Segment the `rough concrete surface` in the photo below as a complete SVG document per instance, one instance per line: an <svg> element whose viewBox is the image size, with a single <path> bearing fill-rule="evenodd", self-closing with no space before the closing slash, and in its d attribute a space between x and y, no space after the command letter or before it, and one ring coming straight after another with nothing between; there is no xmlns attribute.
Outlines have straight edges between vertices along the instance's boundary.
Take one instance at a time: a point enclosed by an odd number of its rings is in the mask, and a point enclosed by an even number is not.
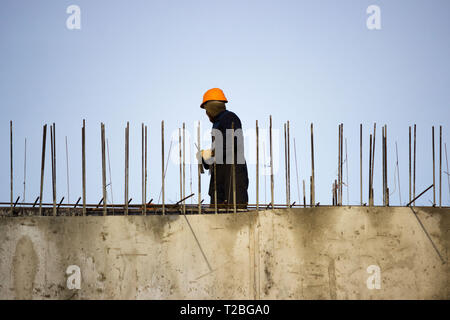
<svg viewBox="0 0 450 320"><path fill-rule="evenodd" d="M247 213L208 215L48 217L0 217L0 299L449 299L449 265L443 262L409 207L318 207L297 209L281 209ZM447 263L450 238L450 208L416 208L417 214L442 257ZM68 289L66 269L72 265L79 266L81 273L81 288ZM380 289L369 289L367 279L373 275L366 269L372 265L380 267Z"/></svg>

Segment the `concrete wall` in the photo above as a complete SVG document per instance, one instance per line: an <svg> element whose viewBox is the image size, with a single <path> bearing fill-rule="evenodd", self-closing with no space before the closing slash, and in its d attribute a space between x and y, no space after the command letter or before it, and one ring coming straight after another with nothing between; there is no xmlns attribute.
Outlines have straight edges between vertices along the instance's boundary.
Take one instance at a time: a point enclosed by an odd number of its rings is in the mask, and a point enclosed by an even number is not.
<svg viewBox="0 0 450 320"><path fill-rule="evenodd" d="M321 207L308 209L278 210L237 214L203 215L78 217L0 217L0 299L254 299L450 299L449 264L443 264L410 208ZM450 209L414 208L444 260L448 262L449 250ZM66 270L70 265L78 265L81 271L81 289L68 289ZM371 275L366 270L371 265L380 266L381 289L368 289L367 280Z"/></svg>

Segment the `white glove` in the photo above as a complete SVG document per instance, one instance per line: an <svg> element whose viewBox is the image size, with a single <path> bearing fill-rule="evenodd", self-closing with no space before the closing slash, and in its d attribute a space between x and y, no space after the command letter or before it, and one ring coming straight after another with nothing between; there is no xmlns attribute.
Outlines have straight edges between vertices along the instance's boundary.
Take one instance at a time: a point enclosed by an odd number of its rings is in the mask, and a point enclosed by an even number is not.
<svg viewBox="0 0 450 320"><path fill-rule="evenodd" d="M211 149L206 149L208 150L201 150L201 155L203 159L207 162L209 160L213 157L213 153Z"/></svg>
<svg viewBox="0 0 450 320"><path fill-rule="evenodd" d="M206 149L208 150L203 150L199 151L196 153L196 157L199 163L202 163L202 159L206 164L211 165L214 161L214 152L210 149Z"/></svg>

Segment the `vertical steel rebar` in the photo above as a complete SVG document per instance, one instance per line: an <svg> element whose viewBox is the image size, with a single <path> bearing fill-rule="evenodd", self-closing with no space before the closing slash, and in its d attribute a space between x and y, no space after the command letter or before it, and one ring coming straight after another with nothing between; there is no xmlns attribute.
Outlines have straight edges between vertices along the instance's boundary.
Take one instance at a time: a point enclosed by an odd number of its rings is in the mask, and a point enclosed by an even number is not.
<svg viewBox="0 0 450 320"><path fill-rule="evenodd" d="M335 206L334 190L335 186L333 181L331 189L332 196L332 200L331 205L334 206Z"/></svg>
<svg viewBox="0 0 450 320"><path fill-rule="evenodd" d="M125 182L124 195L125 215L128 215L129 207L129 123L127 120L127 125L125 129Z"/></svg>
<svg viewBox="0 0 450 320"><path fill-rule="evenodd" d="M385 124L384 127L384 173L386 189L386 205L389 206L389 193L388 174L388 165L387 146L387 124Z"/></svg>
<svg viewBox="0 0 450 320"><path fill-rule="evenodd" d="M334 179L334 191L333 195L334 199L334 205L338 206L336 205L338 205L337 200L338 195L337 194L337 189L338 183L336 179Z"/></svg>
<svg viewBox="0 0 450 320"><path fill-rule="evenodd" d="M199 161L198 166L198 214L201 214L201 177L202 163L203 162ZM196 151L200 152L201 148L200 139L200 121L198 122L197 133L197 138L198 150Z"/></svg>
<svg viewBox="0 0 450 320"><path fill-rule="evenodd" d="M11 120L10 123L10 214L13 215L13 125Z"/></svg>
<svg viewBox="0 0 450 320"><path fill-rule="evenodd" d="M22 203L25 203L26 197L26 137L25 139L25 143L24 160L24 180L23 184L24 188L23 193L23 199Z"/></svg>
<svg viewBox="0 0 450 320"><path fill-rule="evenodd" d="M218 214L217 194L217 166L215 156L215 151L216 153L215 146L216 142L215 139L215 135L213 135L212 138L212 145L215 149L210 152L214 152L214 160L212 165L213 165L213 174L214 194L214 210L215 214ZM229 192L228 193L228 200L226 201L227 211L228 213L228 208L229 204L228 201L230 197L231 183L228 187ZM232 177L230 175L230 181ZM210 173L211 175L211 170Z"/></svg>
<svg viewBox="0 0 450 320"><path fill-rule="evenodd" d="M344 186L344 162L344 125L345 124L341 123L341 178L339 190L339 199L340 203L339 203L342 207L343 199L342 201L343 196Z"/></svg>
<svg viewBox="0 0 450 320"><path fill-rule="evenodd" d="M53 142L53 124L50 124L50 152L51 162L51 166L52 190L52 196L53 210L55 207L55 203L56 199L55 199L54 180L54 158L53 151L54 153Z"/></svg>
<svg viewBox="0 0 450 320"><path fill-rule="evenodd" d="M214 178L214 206L215 214L218 214L217 194L217 176L216 172L217 166L216 167L216 162L215 160L213 164Z"/></svg>
<svg viewBox="0 0 450 320"><path fill-rule="evenodd" d="M338 183L336 179L335 178L334 185L334 197L335 205L338 205L337 201L338 197Z"/></svg>
<svg viewBox="0 0 450 320"><path fill-rule="evenodd" d="M259 133L258 120L256 120L256 210L259 211Z"/></svg>
<svg viewBox="0 0 450 320"><path fill-rule="evenodd" d="M362 138L362 124L360 124L360 204L362 207L363 203L363 186L362 179L363 181L362 174L362 149L363 145Z"/></svg>
<svg viewBox="0 0 450 320"><path fill-rule="evenodd" d="M313 123L311 123L311 164L312 168L311 183L311 205L314 206L315 204L315 181L314 162L314 149L313 130Z"/></svg>
<svg viewBox="0 0 450 320"><path fill-rule="evenodd" d="M369 143L369 190L368 198L369 206L372 206L372 134L370 134Z"/></svg>
<svg viewBox="0 0 450 320"><path fill-rule="evenodd" d="M287 177L288 191L288 203L289 205L291 201L290 192L291 191L290 184L290 124L288 119L287 124L287 157L288 173Z"/></svg>
<svg viewBox="0 0 450 320"><path fill-rule="evenodd" d="M141 123L141 188L142 198L141 211L142 215L145 215L145 208L144 208L146 204L145 197L145 185L144 187L145 181L145 170L144 165L145 167L145 153L144 149L145 139L144 135L145 135L144 131L145 131L144 127L144 123Z"/></svg>
<svg viewBox="0 0 450 320"><path fill-rule="evenodd" d="M165 215L165 187L164 182L165 178L164 169L164 120L162 120L161 123L161 137L162 155L162 164L161 162L162 168L162 214Z"/></svg>
<svg viewBox="0 0 450 320"><path fill-rule="evenodd" d="M53 196L53 216L57 216L56 199L57 196L56 191L56 132L55 123L53 123L51 129L51 146L52 154L51 152L52 160L52 176Z"/></svg>
<svg viewBox="0 0 450 320"><path fill-rule="evenodd" d="M85 119L83 119L82 134L82 190L83 206L82 213L84 217L86 214L86 163L85 154L86 156L85 147ZM44 149L45 151L45 146Z"/></svg>
<svg viewBox="0 0 450 320"><path fill-rule="evenodd" d="M383 206L386 206L386 189L385 170L385 129L383 125L382 128L382 168L383 194Z"/></svg>
<svg viewBox="0 0 450 320"><path fill-rule="evenodd" d="M339 195L340 197L341 179L341 138L341 124L339 124L338 129L338 169L337 167L338 173L338 191L337 200L336 198L337 205L340 205L340 200Z"/></svg>
<svg viewBox="0 0 450 320"><path fill-rule="evenodd" d="M413 200L415 197L415 190L416 172L416 124L414 124L414 147L413 160L414 158L413 167ZM413 206L415 206L415 200L413 203Z"/></svg>
<svg viewBox="0 0 450 320"><path fill-rule="evenodd" d="M435 181L435 149L434 130L434 126L432 126L432 156L433 174L433 206L437 205L436 204L436 200Z"/></svg>
<svg viewBox="0 0 450 320"><path fill-rule="evenodd" d="M440 158L439 171L439 206L441 209L442 205L442 126L440 126L440 149L439 154Z"/></svg>
<svg viewBox="0 0 450 320"><path fill-rule="evenodd" d="M105 142L105 126L102 122L101 125L101 142L102 162L102 180L103 200L103 215L106 216L107 214L107 202L106 181L106 163Z"/></svg>
<svg viewBox="0 0 450 320"><path fill-rule="evenodd" d="M147 170L147 163L148 165L147 156L147 151L148 147L147 138L148 137L147 132L147 125L145 125L144 130L145 128L144 136L145 134L144 149L144 154L145 152L144 161L144 215L148 214L147 213L147 203L146 199L147 191L147 177L148 179Z"/></svg>
<svg viewBox="0 0 450 320"><path fill-rule="evenodd" d="M192 173L192 148L191 135L189 135L188 143L189 147L189 176L190 190L190 194L193 194ZM190 198L191 210L191 214L193 213L193 209L192 207L193 201L193 197Z"/></svg>
<svg viewBox="0 0 450 320"><path fill-rule="evenodd" d="M371 182L371 191L372 205L374 205L374 193L373 184L374 178L373 180L374 174L375 150L376 150L375 146L376 134L376 123L374 123L373 141L372 161L372 168L371 175L372 173Z"/></svg>
<svg viewBox="0 0 450 320"><path fill-rule="evenodd" d="M306 191L305 185L305 181L303 178L302 182L303 180L303 203L305 209L306 207L306 193L305 195Z"/></svg>
<svg viewBox="0 0 450 320"><path fill-rule="evenodd" d="M182 164L182 146L181 141L182 143L181 132L181 128L178 128L179 138L179 182L180 200L184 199L183 198L183 184L182 177L183 179Z"/></svg>
<svg viewBox="0 0 450 320"><path fill-rule="evenodd" d="M54 204L56 205L57 199L57 172L56 167L57 169L56 160L56 126L54 122L53 125L53 142L54 140L53 147L54 166L54 184L55 196L55 200ZM57 213L57 209L55 205L54 207L54 215L58 214Z"/></svg>
<svg viewBox="0 0 450 320"><path fill-rule="evenodd" d="M411 126L409 126L409 202L411 202L412 198L412 149L411 144L412 146L411 131Z"/></svg>
<svg viewBox="0 0 450 320"><path fill-rule="evenodd" d="M285 182L286 200L286 206L288 207L290 203L289 204L288 193L288 188L287 167L287 138L286 123L284 123L284 153L285 171Z"/></svg>
<svg viewBox="0 0 450 320"><path fill-rule="evenodd" d="M57 182L56 184L57 178L57 172L56 167L57 169L56 162L56 127L54 122L53 124L53 148L54 166L54 184L55 200L54 205L55 203L54 210L54 215L58 214L57 213L56 203L57 201Z"/></svg>
<svg viewBox="0 0 450 320"><path fill-rule="evenodd" d="M273 166L273 159L272 140L272 117L270 114L270 126L269 130L270 140L270 159L271 177L271 204L272 210L274 207L274 185Z"/></svg>
<svg viewBox="0 0 450 320"><path fill-rule="evenodd" d="M67 202L69 205L70 201L70 191L69 170L69 166L68 151L68 147L67 136L65 136L66 154L66 171L67 189Z"/></svg>
<svg viewBox="0 0 450 320"><path fill-rule="evenodd" d="M183 150L183 189L182 199L186 198L185 197L185 184L186 186L185 179L185 124L183 121L182 128L182 132ZM185 214L186 210L186 207L185 200L182 201L183 214Z"/></svg>
<svg viewBox="0 0 450 320"><path fill-rule="evenodd" d="M233 209L235 214L237 213L236 202L236 161L235 156L236 158L235 147L235 139L234 122L232 122L232 162L232 170L233 190Z"/></svg>

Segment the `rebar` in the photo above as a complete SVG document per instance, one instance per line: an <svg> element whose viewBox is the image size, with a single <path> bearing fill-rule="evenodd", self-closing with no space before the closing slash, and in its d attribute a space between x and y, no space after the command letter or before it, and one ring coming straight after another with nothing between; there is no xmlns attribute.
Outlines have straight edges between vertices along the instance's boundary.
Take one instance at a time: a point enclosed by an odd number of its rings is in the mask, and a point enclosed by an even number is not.
<svg viewBox="0 0 450 320"><path fill-rule="evenodd" d="M12 121L10 121L10 214L13 215L13 128Z"/></svg>
<svg viewBox="0 0 450 320"><path fill-rule="evenodd" d="M368 198L369 206L370 206L374 205L372 203L372 134L370 134L369 143L369 190Z"/></svg>
<svg viewBox="0 0 450 320"><path fill-rule="evenodd" d="M103 202L103 215L106 216L107 214L107 202L106 181L106 163L105 142L105 126L102 122L101 125L101 143L102 163L102 183L103 197L104 201Z"/></svg>
<svg viewBox="0 0 450 320"><path fill-rule="evenodd" d="M198 214L200 214L202 213L201 208L201 179L202 167L202 163L201 159L199 160L198 161ZM197 148L198 148L197 152L199 153L201 149L199 148L201 147L200 140L200 121L198 122L197 133L197 144L198 142Z"/></svg>
<svg viewBox="0 0 450 320"><path fill-rule="evenodd" d="M303 178L302 182L303 180L303 205L305 209L306 207L306 193L305 195L306 191L305 185L305 181Z"/></svg>
<svg viewBox="0 0 450 320"><path fill-rule="evenodd" d="M25 143L24 156L24 177L23 188L24 186L23 191L23 201L21 202L25 202L26 188L26 148L27 144L26 141L26 137L25 139Z"/></svg>
<svg viewBox="0 0 450 320"><path fill-rule="evenodd" d="M416 173L416 124L414 124L414 152L413 157L414 161L413 166L413 198L415 198L415 191ZM414 204L415 206L415 201Z"/></svg>
<svg viewBox="0 0 450 320"><path fill-rule="evenodd" d="M182 196L183 200L185 197L185 184L186 186L185 179L185 140L185 124L184 121L182 126L183 148L183 181L182 186L183 184L183 191ZM183 214L185 214L186 207L185 204L185 199L182 203Z"/></svg>
<svg viewBox="0 0 450 320"><path fill-rule="evenodd" d="M389 195L388 176L388 150L387 146L388 142L387 137L387 125L385 125L385 130L384 128L385 134L385 141L384 146L385 150L384 155L385 153L385 175L386 193L386 205L389 206Z"/></svg>
<svg viewBox="0 0 450 320"><path fill-rule="evenodd" d="M141 177L141 182L142 202L142 215L145 215L146 211L145 206L146 208L145 189L145 139L145 134L144 123L142 123L141 126Z"/></svg>
<svg viewBox="0 0 450 320"><path fill-rule="evenodd" d="M412 174L412 159L411 138L411 126L409 126L409 201L411 201L412 197L412 178L411 180Z"/></svg>
<svg viewBox="0 0 450 320"><path fill-rule="evenodd" d="M287 165L287 136L286 127L286 123L284 123L284 152L285 170L285 182L286 200L286 205L289 205L288 190L288 185L287 170L288 172Z"/></svg>
<svg viewBox="0 0 450 320"><path fill-rule="evenodd" d="M162 214L165 215L165 195L164 180L165 176L164 163L164 122L162 119L161 124L161 140L162 156L162 160L161 164L162 168L162 174L161 172L162 178Z"/></svg>
<svg viewBox="0 0 450 320"><path fill-rule="evenodd" d="M439 171L439 206L441 209L442 205L442 126L440 126L440 149L439 154L440 158Z"/></svg>
<svg viewBox="0 0 450 320"><path fill-rule="evenodd" d="M311 188L311 205L315 204L315 181L314 162L314 149L313 130L313 123L311 123L311 162L312 172L310 180Z"/></svg>
<svg viewBox="0 0 450 320"><path fill-rule="evenodd" d="M55 123L53 123L51 127L51 148L52 168L52 176L53 196L53 216L57 216L56 203L56 132Z"/></svg>
<svg viewBox="0 0 450 320"><path fill-rule="evenodd" d="M432 156L433 174L433 206L437 205L436 204L436 200L435 175L435 148L434 131L434 126L432 126Z"/></svg>
<svg viewBox="0 0 450 320"><path fill-rule="evenodd" d="M270 159L271 177L271 204L273 210L274 204L274 185L273 166L273 159L272 140L272 117L270 114L270 127L269 131L270 141Z"/></svg>
<svg viewBox="0 0 450 320"><path fill-rule="evenodd" d="M372 161L372 168L371 175L372 173L371 182L371 189L372 207L374 204L374 193L373 184L374 178L373 180L374 174L375 150L376 150L375 146L376 134L376 123L374 123L373 141Z"/></svg>
<svg viewBox="0 0 450 320"><path fill-rule="evenodd" d="M68 151L68 147L67 136L65 136L66 154L66 171L67 189L67 202L70 203L70 189L69 184L70 186L69 175L69 164Z"/></svg>
<svg viewBox="0 0 450 320"><path fill-rule="evenodd" d="M259 133L258 120L256 120L256 210L259 211Z"/></svg>
<svg viewBox="0 0 450 320"><path fill-rule="evenodd" d="M232 122L232 162L232 170L233 190L233 206L234 214L238 213L237 212L236 203L236 161L235 156L236 158L235 149L235 143L234 138L235 140L234 122Z"/></svg>
<svg viewBox="0 0 450 320"><path fill-rule="evenodd" d="M288 194L288 203L290 203L291 199L290 192L291 188L290 190L290 124L288 119L287 124L287 162L288 172L287 176Z"/></svg>
<svg viewBox="0 0 450 320"><path fill-rule="evenodd" d="M83 118L82 135L82 188L83 208L82 213L84 217L86 214L86 167L85 154L86 156L85 147L85 121ZM42 197L42 192L41 194L41 199ZM45 146L44 149L45 151Z"/></svg>
<svg viewBox="0 0 450 320"><path fill-rule="evenodd" d="M182 147L181 140L182 142L181 132L181 128L178 128L179 140L179 185L180 199L183 199L183 176L182 159Z"/></svg>
<svg viewBox="0 0 450 320"><path fill-rule="evenodd" d="M125 170L124 179L125 177L124 195L125 215L128 215L128 209L129 185L129 123L128 121L125 130Z"/></svg>
<svg viewBox="0 0 450 320"><path fill-rule="evenodd" d="M360 124L360 204L362 207L363 203L363 185L362 168L362 149L363 145L362 138L362 124Z"/></svg>

